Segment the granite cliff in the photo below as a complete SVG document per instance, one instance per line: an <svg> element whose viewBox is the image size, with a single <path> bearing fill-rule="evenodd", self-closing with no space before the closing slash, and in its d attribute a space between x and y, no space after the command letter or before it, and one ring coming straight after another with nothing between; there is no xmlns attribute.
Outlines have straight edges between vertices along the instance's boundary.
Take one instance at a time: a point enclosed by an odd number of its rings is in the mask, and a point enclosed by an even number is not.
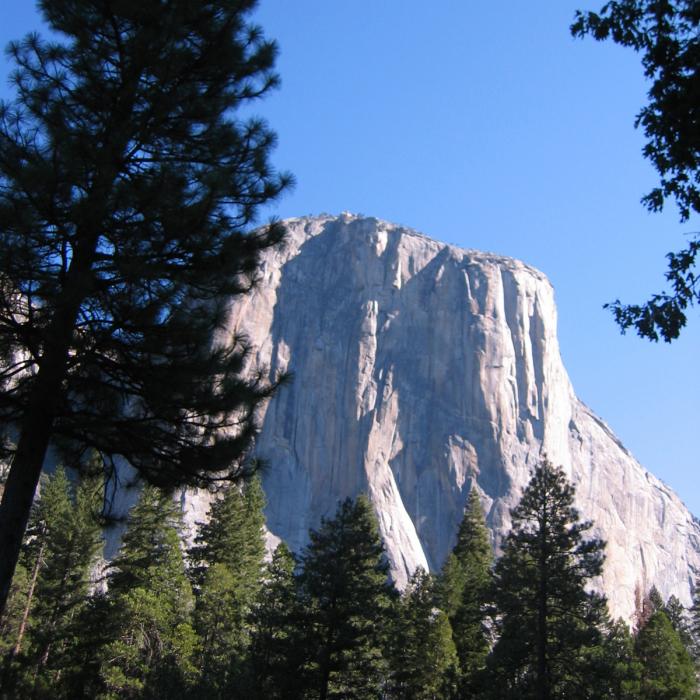
<svg viewBox="0 0 700 700"><path fill-rule="evenodd" d="M299 549L322 516L333 514L340 499L367 491L376 509L395 580L401 586L416 565L438 570L452 545L469 489L479 489L496 549L510 526L510 514L541 455L563 468L577 489L577 504L583 516L595 521L596 533L607 541L607 559L602 584L614 615L632 617L636 593L655 584L665 597L673 593L689 604L691 583L700 571L700 527L673 491L638 464L605 423L577 399L560 357L556 333L556 311L552 287L543 274L517 260L450 246L388 222L346 214L289 220L287 243L264 257L259 287L231 307L230 323L220 340L233 333L246 332L255 350L254 366L293 372L294 380L267 406L256 451L271 465L265 476L268 527L273 534Z"/></svg>

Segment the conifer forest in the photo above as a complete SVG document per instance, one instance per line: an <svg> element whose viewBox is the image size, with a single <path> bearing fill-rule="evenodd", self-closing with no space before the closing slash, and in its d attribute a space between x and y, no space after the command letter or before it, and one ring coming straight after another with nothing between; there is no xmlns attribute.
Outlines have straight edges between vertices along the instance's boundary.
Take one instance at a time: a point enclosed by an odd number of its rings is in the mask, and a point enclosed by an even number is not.
<svg viewBox="0 0 700 700"><path fill-rule="evenodd" d="M501 537L487 527L477 465L458 491L466 501L451 551L437 572L416 568L403 588L394 584L371 489L356 488L310 532L297 552L266 529L263 469L274 479L276 463L264 463L255 452L263 410L295 382L287 368L251 370L255 349L241 332L220 343L231 300L249 296L259 282L262 255L284 247L284 224L260 225L266 208L293 187L295 178L270 163L277 136L263 119L249 116L257 101L278 87L277 46L254 22L257 0L39 0L46 33L30 33L8 46L14 97L0 106L0 700L700 700L700 580L688 584L694 596L690 606L652 586L638 591L634 619L612 619L602 585L607 546L594 523L581 517L568 471L547 459L541 434L538 460L518 486L508 534ZM653 212L674 199L685 222L700 211L698 164L698 2L625 0L577 15L569 31L641 51L647 77L656 81L639 119L648 142L645 152L662 180L642 201ZM700 299L695 267L700 241L695 233L682 251L667 255L672 292L656 295L644 305L609 304L618 324L652 340L677 338ZM210 504L206 519L186 525L181 500L194 490ZM134 503L122 518L111 508L116 493ZM548 397L531 399L544 412ZM107 557L105 539L119 544Z"/></svg>
<svg viewBox="0 0 700 700"><path fill-rule="evenodd" d="M674 598L664 601L654 588L641 597L632 628L608 615L605 598L590 588L604 561L604 543L588 535L591 523L582 521L573 505L574 492L561 471L545 461L538 467L513 514L513 529L495 563L478 493L472 490L453 550L438 575L418 569L401 593L391 584L373 509L365 496L347 500L309 536L309 543L297 557L282 543L266 557L263 508L265 500L258 476L229 487L212 502L208 520L186 538L178 503L151 486L144 488L129 514L118 555L107 563L101 559L101 484L95 477L77 480L62 468L43 481L0 628L3 698L384 698L388 699L531 698L614 699L697 698L695 664L699 656L700 600L688 611Z"/></svg>

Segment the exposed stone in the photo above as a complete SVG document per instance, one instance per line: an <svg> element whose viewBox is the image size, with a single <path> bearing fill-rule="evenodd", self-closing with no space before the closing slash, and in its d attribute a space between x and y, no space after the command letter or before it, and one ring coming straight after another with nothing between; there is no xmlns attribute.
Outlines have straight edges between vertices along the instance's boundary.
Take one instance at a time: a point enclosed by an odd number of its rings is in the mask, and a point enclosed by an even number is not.
<svg viewBox="0 0 700 700"><path fill-rule="evenodd" d="M612 614L632 617L636 589L644 590L655 584L664 597L675 593L686 605L690 600L690 583L700 569L700 527L672 490L641 467L602 421L577 399L561 360L556 334L556 311L552 287L543 274L516 260L439 243L411 230L375 219L346 215L290 219L285 247L266 253L258 289L235 303L223 338L244 330L256 351L253 363L277 371L292 371L295 379L268 405L257 450L270 464L264 480L268 501L268 529L298 550L307 540L307 530L334 513L340 499L367 491L376 509L395 580L402 585L417 565L438 569L451 548L469 489L474 485L481 491L496 549L510 526L510 512L543 454L564 469L577 488L577 502L582 515L595 521L596 532L607 541L607 560L602 585L610 600Z"/></svg>

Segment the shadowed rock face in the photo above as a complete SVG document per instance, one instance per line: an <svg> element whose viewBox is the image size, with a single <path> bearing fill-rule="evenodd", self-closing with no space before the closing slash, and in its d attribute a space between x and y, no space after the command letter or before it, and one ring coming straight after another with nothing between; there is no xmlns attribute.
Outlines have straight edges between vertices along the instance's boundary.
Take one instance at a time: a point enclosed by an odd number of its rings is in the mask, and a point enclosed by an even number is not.
<svg viewBox="0 0 700 700"><path fill-rule="evenodd" d="M510 526L510 513L543 453L563 469L576 486L579 511L596 523L595 533L609 542L602 586L609 597L613 615L632 616L636 592L655 584L664 597L673 593L688 604L691 582L700 568L700 528L675 494L638 464L607 426L576 398L560 358L552 287L544 275L516 260L444 245L408 229L374 219L346 215L289 220L287 245L266 255L258 288L233 306L225 336L244 331L256 350L254 364L294 373L294 380L267 407L256 452L270 463L266 478L268 529L297 549L306 544L308 528L317 527L322 516L333 515L340 499L367 491L376 509L395 580L401 586L416 566L438 569L452 546L470 487L479 488L496 549Z"/></svg>

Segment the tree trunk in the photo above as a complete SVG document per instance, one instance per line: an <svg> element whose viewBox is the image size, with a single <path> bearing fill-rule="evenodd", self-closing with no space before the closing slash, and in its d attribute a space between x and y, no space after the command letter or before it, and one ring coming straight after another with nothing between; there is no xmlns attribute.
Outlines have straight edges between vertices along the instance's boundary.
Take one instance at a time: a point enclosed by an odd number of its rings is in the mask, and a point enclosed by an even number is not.
<svg viewBox="0 0 700 700"><path fill-rule="evenodd" d="M91 286L90 272L95 255L97 236L84 237L77 246L67 274L64 289L56 304L52 319L46 331L44 352L39 362L39 368L28 398L27 407L20 425L19 439L9 472L0 506L0 615L4 611L39 479L50 440L57 411L64 397L63 383L75 326L80 307Z"/></svg>
<svg viewBox="0 0 700 700"><path fill-rule="evenodd" d="M0 613L4 610L15 569L19 557L23 536L26 528L53 426L53 413L48 398L52 395L43 391L46 385L60 386L60 378L56 381L43 380L41 369L28 408L23 420L18 445L8 476L0 509Z"/></svg>
<svg viewBox="0 0 700 700"><path fill-rule="evenodd" d="M23 639L27 624L39 571L43 562L43 554L45 543L42 542L39 550L33 571L29 589L27 596L27 600L18 632L16 643L11 656L14 657L20 653Z"/></svg>

